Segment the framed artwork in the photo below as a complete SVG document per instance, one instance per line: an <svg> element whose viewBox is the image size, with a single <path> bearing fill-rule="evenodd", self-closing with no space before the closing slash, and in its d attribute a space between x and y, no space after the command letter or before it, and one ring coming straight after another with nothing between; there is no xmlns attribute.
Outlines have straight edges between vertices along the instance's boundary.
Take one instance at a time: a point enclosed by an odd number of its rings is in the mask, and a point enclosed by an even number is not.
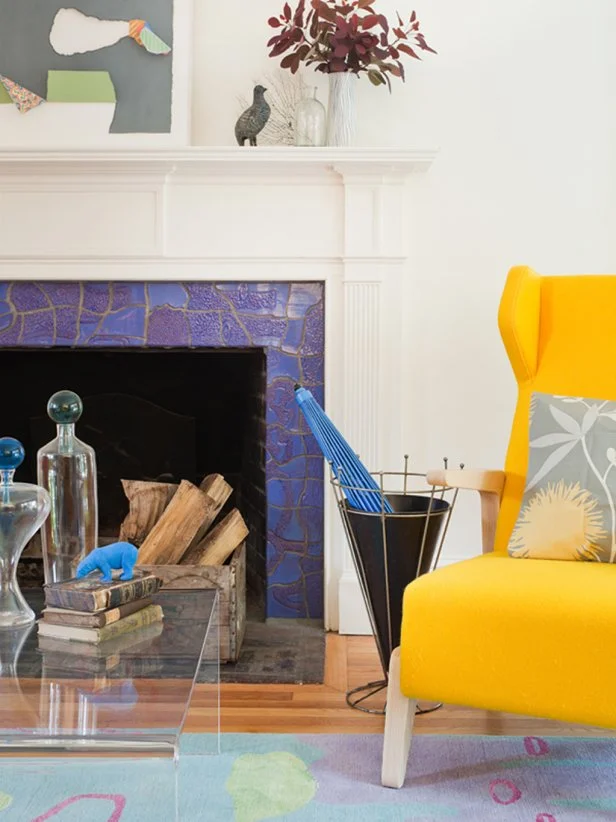
<svg viewBox="0 0 616 822"><path fill-rule="evenodd" d="M188 145L190 141L190 120L193 26L193 0L46 0L0 0L0 149L157 148Z"/></svg>

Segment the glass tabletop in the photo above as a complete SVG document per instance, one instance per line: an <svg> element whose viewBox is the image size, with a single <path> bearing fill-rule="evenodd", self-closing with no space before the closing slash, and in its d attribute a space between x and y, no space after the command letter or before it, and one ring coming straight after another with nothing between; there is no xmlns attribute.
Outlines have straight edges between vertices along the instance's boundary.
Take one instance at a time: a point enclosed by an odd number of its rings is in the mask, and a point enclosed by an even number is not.
<svg viewBox="0 0 616 822"><path fill-rule="evenodd" d="M38 636L36 624L16 629L0 629L0 751L99 752L176 756L180 737L196 681L203 683L200 704L203 718L212 735L212 753L218 749L219 719L219 643L217 590L161 591L152 599L163 608L163 621L98 645ZM37 617L44 606L42 591L23 591Z"/></svg>

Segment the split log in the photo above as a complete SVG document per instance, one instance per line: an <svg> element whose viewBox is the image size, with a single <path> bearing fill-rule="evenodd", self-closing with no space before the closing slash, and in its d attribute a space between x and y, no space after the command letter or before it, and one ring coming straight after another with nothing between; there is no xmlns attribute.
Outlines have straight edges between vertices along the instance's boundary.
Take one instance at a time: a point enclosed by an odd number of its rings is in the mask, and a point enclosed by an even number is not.
<svg viewBox="0 0 616 822"><path fill-rule="evenodd" d="M234 489L218 474L207 475L198 488L186 480L182 481L177 491L152 529L142 543L138 557L138 564L177 564L188 550L200 543Z"/></svg>
<svg viewBox="0 0 616 822"><path fill-rule="evenodd" d="M233 490L231 486L227 483L222 475L218 474L210 474L204 478L199 487L201 491L205 494L208 500L208 511L199 530L194 539L191 548L197 545L203 539L223 507L231 495Z"/></svg>
<svg viewBox="0 0 616 822"><path fill-rule="evenodd" d="M174 484L121 479L121 481L125 495L129 503L129 512L120 526L119 540L131 542L135 547L140 547L161 516L178 489L178 485Z"/></svg>
<svg viewBox="0 0 616 822"><path fill-rule="evenodd" d="M177 564L200 531L202 524L210 509L210 504L206 495L190 482L182 480L175 494L158 521L145 539L139 550L137 564Z"/></svg>
<svg viewBox="0 0 616 822"><path fill-rule="evenodd" d="M249 531L238 509L233 509L209 534L184 555L181 564L208 566L222 565L225 561L245 539Z"/></svg>

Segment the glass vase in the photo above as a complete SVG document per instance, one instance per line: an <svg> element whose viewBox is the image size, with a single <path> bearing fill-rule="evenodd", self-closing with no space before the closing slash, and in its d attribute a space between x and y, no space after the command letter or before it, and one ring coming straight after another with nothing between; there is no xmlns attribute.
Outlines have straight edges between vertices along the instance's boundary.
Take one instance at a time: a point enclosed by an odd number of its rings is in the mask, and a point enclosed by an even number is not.
<svg viewBox="0 0 616 822"><path fill-rule="evenodd" d="M37 472L39 484L49 492L51 503L51 514L41 533L45 578L47 584L74 578L78 563L97 546L98 528L96 461L94 450L75 436L75 424L80 417L83 409L82 400L72 391L59 391L51 397L47 406L47 413L57 427L57 437L37 451Z"/></svg>
<svg viewBox="0 0 616 822"><path fill-rule="evenodd" d="M357 76L351 72L337 72L329 74L329 93L327 123L327 146L350 146L354 144L357 123L356 98Z"/></svg>
<svg viewBox="0 0 616 822"><path fill-rule="evenodd" d="M25 454L22 444L13 438L5 437L0 440L0 629L16 628L31 623L35 616L22 594L17 581L17 567L19 559L26 545L45 521L50 511L50 497L45 489L36 485L14 482L14 474L16 469L23 461Z"/></svg>
<svg viewBox="0 0 616 822"><path fill-rule="evenodd" d="M297 146L325 146L327 121L325 108L317 98L317 88L315 87L303 98L297 106L295 122L295 140Z"/></svg>

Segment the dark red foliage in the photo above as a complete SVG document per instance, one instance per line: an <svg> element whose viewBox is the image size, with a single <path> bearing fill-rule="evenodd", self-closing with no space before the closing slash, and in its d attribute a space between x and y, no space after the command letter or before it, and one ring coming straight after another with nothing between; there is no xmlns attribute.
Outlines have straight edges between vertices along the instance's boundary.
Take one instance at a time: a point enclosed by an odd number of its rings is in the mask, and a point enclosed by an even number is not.
<svg viewBox="0 0 616 822"><path fill-rule="evenodd" d="M323 73L350 72L357 74L366 73L374 85L386 84L391 88L390 75L405 80L405 73L400 58L402 53L415 59L421 59L417 51L436 53L427 43L419 28L416 12L412 12L407 24L397 12L397 25L391 26L386 17L374 10L377 0L348 0L341 2L334 0L310 0L310 8L307 13L306 0L299 0L295 10L286 1L280 17L272 17L267 21L272 28L279 30L268 42L271 57L283 56L281 66L296 74L302 61Z"/></svg>

